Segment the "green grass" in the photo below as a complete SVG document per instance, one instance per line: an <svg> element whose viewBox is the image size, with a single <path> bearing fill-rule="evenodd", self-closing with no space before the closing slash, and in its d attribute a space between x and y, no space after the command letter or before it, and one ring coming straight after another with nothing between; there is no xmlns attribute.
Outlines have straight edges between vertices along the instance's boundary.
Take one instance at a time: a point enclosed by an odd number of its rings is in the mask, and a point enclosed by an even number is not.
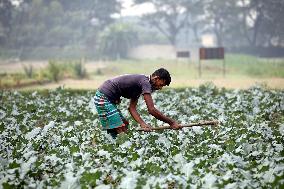
<svg viewBox="0 0 284 189"><path fill-rule="evenodd" d="M177 62L173 60L147 60L139 61L133 60L127 61L121 60L123 61L119 61L119 63L110 65L114 67L122 73L142 73L149 74L149 75L155 70L159 68L163 67L171 71L171 74L175 76L186 77L193 77L193 78L198 76L196 71L195 68L196 67L193 62L189 63L183 61Z"/></svg>
<svg viewBox="0 0 284 189"><path fill-rule="evenodd" d="M284 59L272 59L258 58L253 56L241 55L234 55L230 54L226 57L227 61L228 67L233 73L238 74L246 75L252 77L279 77L283 78L284 76Z"/></svg>
<svg viewBox="0 0 284 189"><path fill-rule="evenodd" d="M193 62L193 61L188 62L187 60L168 60L158 59L156 60L122 60L111 62L107 67L102 70L102 74L109 75L116 75L128 73L140 73L151 74L154 70L158 68L163 67L171 71L172 75L179 78L183 78L192 79L199 78L198 69L198 61ZM232 54L228 54L225 59L226 69L226 78L243 78L247 77L256 78L268 78L277 77L284 78L284 59L262 59L255 57L246 55ZM223 60L201 60L202 74L202 78L218 78L223 77Z"/></svg>
<svg viewBox="0 0 284 189"><path fill-rule="evenodd" d="M158 59L154 60L148 59L141 60L129 59L126 60L122 59L122 60L103 62L103 67L94 68L86 70L89 78L93 80L96 86L108 79L117 75L130 74L143 74L150 75L155 70L161 67L163 67L169 70L175 82L173 87L186 87L192 84L193 79L194 81L200 79L198 69L199 61L189 61L185 59L173 60ZM243 80L251 79L280 78L284 78L284 58L273 59L257 58L257 57L239 54L227 54L225 59L226 67L226 79L238 80L239 78L243 83ZM202 74L201 80L210 81L214 79L223 79L223 60L201 60ZM23 74L23 70L18 70L9 75L8 73L0 75L0 86L9 85L14 85L17 81L11 76L20 72ZM70 70L72 66L72 61L64 62L63 60L64 66L61 71L65 68ZM46 68L40 71L43 78L44 73L48 72ZM66 78L70 74L61 75ZM26 78L20 78L21 82Z"/></svg>

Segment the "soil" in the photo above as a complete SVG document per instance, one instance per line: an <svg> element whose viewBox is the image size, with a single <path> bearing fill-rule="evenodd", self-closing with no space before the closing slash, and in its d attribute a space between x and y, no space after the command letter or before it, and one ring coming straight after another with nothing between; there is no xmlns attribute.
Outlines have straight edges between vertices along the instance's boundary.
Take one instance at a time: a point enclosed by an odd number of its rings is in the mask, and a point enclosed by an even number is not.
<svg viewBox="0 0 284 189"><path fill-rule="evenodd" d="M253 86L258 85L263 85L271 89L279 89L283 90L284 88L284 78L272 78L258 79L254 78L244 79L225 79L221 78L223 79L213 79L209 80L203 79L198 79L180 80L174 81L170 87L178 88L183 87L198 87L202 84L206 83L211 82L215 85L220 88L233 89L247 89ZM101 85L104 80L98 79L92 79L85 80L87 79L81 80L67 79L61 81L57 83L52 83L41 85L37 85L25 88L23 89L54 89L64 85L65 88L80 89L96 89Z"/></svg>
<svg viewBox="0 0 284 189"><path fill-rule="evenodd" d="M199 79L173 78L173 80L170 87L178 88L181 87L197 87L201 85L206 83L211 82L218 87L221 88L223 87L229 89L246 89L256 85L260 84L272 89L279 89L284 90L284 78L254 78L244 77L242 78L225 78ZM105 76L88 79L79 80L71 79L66 79L61 81L57 83L51 83L39 85L34 85L22 88L23 89L52 89L56 88L60 86L64 86L65 88L80 89L96 89L100 86L102 82L108 78L106 74ZM23 72L23 65L32 65L36 69L40 69L46 67L48 63L47 61L38 61L16 62L6 62L0 61L0 73L4 73ZM94 72L99 68L104 68L106 63L98 62L88 62L85 66L89 73Z"/></svg>

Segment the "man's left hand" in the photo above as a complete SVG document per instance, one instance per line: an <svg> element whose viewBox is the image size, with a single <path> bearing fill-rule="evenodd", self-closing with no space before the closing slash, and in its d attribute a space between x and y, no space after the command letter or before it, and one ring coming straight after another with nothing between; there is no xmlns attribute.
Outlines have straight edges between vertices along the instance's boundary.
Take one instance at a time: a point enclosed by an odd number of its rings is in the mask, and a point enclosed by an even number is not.
<svg viewBox="0 0 284 189"><path fill-rule="evenodd" d="M172 127L170 128L177 130L178 129L182 129L182 125L181 127L177 122L175 122L169 126Z"/></svg>

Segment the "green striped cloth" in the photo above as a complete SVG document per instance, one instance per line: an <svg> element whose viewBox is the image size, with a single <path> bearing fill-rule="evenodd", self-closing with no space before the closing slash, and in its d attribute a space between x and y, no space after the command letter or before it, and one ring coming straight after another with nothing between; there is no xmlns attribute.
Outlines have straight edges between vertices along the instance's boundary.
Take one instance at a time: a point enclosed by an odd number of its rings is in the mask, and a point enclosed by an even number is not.
<svg viewBox="0 0 284 189"><path fill-rule="evenodd" d="M115 104L111 103L108 99L104 94L97 90L96 95L95 93L94 101L99 117L99 119L101 123L103 129L112 129L122 127L127 125L122 121L125 120L125 119Z"/></svg>

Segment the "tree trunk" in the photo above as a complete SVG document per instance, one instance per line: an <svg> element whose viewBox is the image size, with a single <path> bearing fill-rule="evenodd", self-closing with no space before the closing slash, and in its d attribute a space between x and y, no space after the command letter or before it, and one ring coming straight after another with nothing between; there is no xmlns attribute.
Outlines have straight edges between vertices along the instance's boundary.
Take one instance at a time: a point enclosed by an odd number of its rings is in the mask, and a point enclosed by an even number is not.
<svg viewBox="0 0 284 189"><path fill-rule="evenodd" d="M252 44L255 48L257 45L257 39L259 31L260 25L261 25L262 17L260 14L256 19L253 29L253 35Z"/></svg>
<svg viewBox="0 0 284 189"><path fill-rule="evenodd" d="M222 22L219 20L221 19L215 18L215 22L214 31L217 41L217 46L220 47L223 45L223 38L222 34L223 26Z"/></svg>

